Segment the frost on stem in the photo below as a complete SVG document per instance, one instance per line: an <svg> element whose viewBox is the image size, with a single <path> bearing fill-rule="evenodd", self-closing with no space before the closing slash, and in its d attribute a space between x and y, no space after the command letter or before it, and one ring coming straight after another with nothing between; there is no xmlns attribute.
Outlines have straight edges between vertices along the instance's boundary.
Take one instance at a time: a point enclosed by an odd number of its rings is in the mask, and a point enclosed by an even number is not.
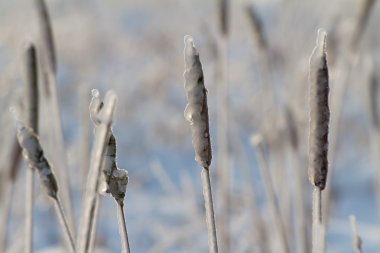
<svg viewBox="0 0 380 253"><path fill-rule="evenodd" d="M326 58L326 40L327 34L323 29L319 29L318 33L316 46L313 51L310 60L309 85L310 128L309 131L309 179L313 185L323 190L326 184L328 168L328 137L330 113L328 101L329 87L329 83L328 68Z"/></svg>
<svg viewBox="0 0 380 253"><path fill-rule="evenodd" d="M192 37L187 35L184 39L185 45L184 53L185 63L185 73L184 71L185 83L184 87L187 93L188 103L184 112L184 116L190 123L192 134L192 140L196 155L195 159L199 165L205 168L209 167L211 163L212 155L209 131L209 124L207 100L207 91L204 85L204 80L201 62L199 59L199 54L194 46L193 39Z"/></svg>
<svg viewBox="0 0 380 253"><path fill-rule="evenodd" d="M30 167L37 170L40 177L41 182L44 188L49 196L55 199L57 198L57 194L58 188L56 180L51 168L51 166L48 161L44 155L42 147L39 141L39 138L35 132L31 128L26 126L19 118L15 109L11 110L16 123L17 131L17 135L18 141L22 149L22 152L25 159Z"/></svg>
<svg viewBox="0 0 380 253"><path fill-rule="evenodd" d="M115 199L119 203L123 203L125 197L127 184L128 184L128 174L127 170L119 169L116 163L116 140L111 129L109 131L110 133L105 150L103 156L102 168L102 172L101 176L99 180L99 193L104 194L110 193ZM94 89L92 92L92 98L89 109L91 119L96 127L101 123L102 113L104 113L102 110L104 104L98 90Z"/></svg>

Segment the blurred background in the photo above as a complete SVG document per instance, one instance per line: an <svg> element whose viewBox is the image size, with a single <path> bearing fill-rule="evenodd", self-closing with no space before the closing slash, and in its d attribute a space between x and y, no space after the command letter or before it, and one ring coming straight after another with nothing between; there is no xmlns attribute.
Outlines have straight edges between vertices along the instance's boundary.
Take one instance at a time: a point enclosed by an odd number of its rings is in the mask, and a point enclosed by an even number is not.
<svg viewBox="0 0 380 253"><path fill-rule="evenodd" d="M328 212L327 252L354 252L348 215L355 214L365 253L379 252L380 244L380 155L379 100L378 75L380 54L378 26L380 19L380 6L374 1L337 0L333 1L273 0L229 1L227 7L227 31L223 32L220 23L222 1L180 0L132 0L128 1L112 0L102 1L46 0L52 24L57 58L57 92L63 129L65 152L61 154L69 169L70 188L76 225L80 216L82 193L88 168L94 127L89 117L88 108L93 88L99 89L102 95L112 88L117 94L118 100L113 129L117 142L117 164L130 172L125 203L127 228L132 252L207 252L207 232L205 224L200 169L194 159L190 128L183 115L187 100L184 88L183 36L189 34L193 36L202 62L208 96L213 158L211 168L220 252L281 252L268 199L257 159L257 151L251 136L261 134L264 145L264 153L275 189L276 198L292 252L299 252L300 239L297 235L297 223L303 211L305 218L307 240L311 239L311 198L312 186L307 180L308 127L308 83L309 57L314 47L318 28L322 27L328 32L327 47L330 81L330 102L331 114L329 187L323 192ZM39 41L37 16L33 0L0 1L0 144L0 212L4 213L4 202L15 133L15 129L8 107L22 104L24 87L22 51L25 40ZM36 176L36 192L34 236L34 252L63 252L60 231L52 205L41 190ZM26 165L22 160L16 169L9 217L0 229L6 231L6 252L21 252L23 237L25 178ZM121 252L116 215L116 205L112 198L101 197L94 252ZM43 132L49 127L49 115L41 113L41 143L51 152L55 150ZM304 202L301 208L297 207L297 197L301 196Z"/></svg>

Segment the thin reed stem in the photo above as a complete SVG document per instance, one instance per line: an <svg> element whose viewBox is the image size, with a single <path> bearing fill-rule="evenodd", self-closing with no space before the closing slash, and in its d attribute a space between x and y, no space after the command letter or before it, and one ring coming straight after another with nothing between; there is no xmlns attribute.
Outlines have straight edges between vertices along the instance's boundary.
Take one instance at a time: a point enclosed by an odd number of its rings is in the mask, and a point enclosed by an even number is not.
<svg viewBox="0 0 380 253"><path fill-rule="evenodd" d="M201 175L202 179L203 193L205 203L206 215L206 221L208 232L208 241L210 252L211 253L218 253L217 236L216 231L215 218L214 211L212 194L210 178L209 169L208 167L202 169Z"/></svg>
<svg viewBox="0 0 380 253"><path fill-rule="evenodd" d="M67 219L64 213L62 204L58 197L56 198L54 198L54 202L56 209L55 209L60 222L63 234L65 234L66 240L70 250L70 252L75 253L75 246L74 239L67 222Z"/></svg>
<svg viewBox="0 0 380 253"><path fill-rule="evenodd" d="M123 203L117 202L117 208L118 220L120 237L121 237L123 253L130 253L130 250L128 236L127 231L125 218L124 211L124 205Z"/></svg>
<svg viewBox="0 0 380 253"><path fill-rule="evenodd" d="M50 155L53 164L55 164L59 182L61 191L62 201L67 211L68 224L69 224L71 231L75 232L75 224L70 189L71 190L68 173L69 173L66 156L66 151L64 147L64 142L62 124L60 116L60 109L58 97L56 78L57 63L55 51L53 31L47 6L44 0L34 0L35 7L39 26L39 30L40 42L42 46L39 52L40 60L42 69L44 88L44 96L47 106L44 108L50 120L48 129L51 139L51 150L55 150Z"/></svg>
<svg viewBox="0 0 380 253"><path fill-rule="evenodd" d="M90 243L91 239L91 228L93 228L94 216L98 192L99 180L103 158L103 155L106 147L106 143L109 138L109 131L112 121L112 117L116 104L116 95L112 92L108 92L105 99L102 117L100 125L97 128L94 146L91 155L90 167L85 195L83 199L82 210L80 225L78 234L77 253L87 253L91 247Z"/></svg>

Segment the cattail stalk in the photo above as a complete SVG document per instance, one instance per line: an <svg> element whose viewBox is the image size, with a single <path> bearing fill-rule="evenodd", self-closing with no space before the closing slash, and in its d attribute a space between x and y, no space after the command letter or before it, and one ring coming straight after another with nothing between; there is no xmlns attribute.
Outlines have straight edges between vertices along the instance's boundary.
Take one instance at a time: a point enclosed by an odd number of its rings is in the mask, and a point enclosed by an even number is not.
<svg viewBox="0 0 380 253"><path fill-rule="evenodd" d="M287 237L287 232L284 220L282 219L280 209L276 201L276 197L273 182L269 171L269 167L267 162L264 156L263 143L262 137L259 135L255 135L252 140L252 143L256 148L260 171L264 182L265 191L268 201L269 207L271 211L272 218L274 222L276 231L280 241L282 250L286 253L291 253L290 249L289 240Z"/></svg>
<svg viewBox="0 0 380 253"><path fill-rule="evenodd" d="M117 150L116 139L110 127L109 131L109 135L103 156L104 156L102 163L102 173L100 179L100 184L97 191L102 194L111 194L117 203L117 208L119 228L122 243L123 253L129 253L130 251L129 242L127 232L123 208L124 206L124 200L126 192L126 188L129 179L127 170L117 168L116 157L116 152ZM90 117L97 128L101 121L101 116L104 103L100 97L99 91L95 89L92 92L93 97L90 104ZM95 230L95 225L91 230ZM92 231L93 235L96 231Z"/></svg>
<svg viewBox="0 0 380 253"><path fill-rule="evenodd" d="M129 241L128 236L126 225L125 217L124 212L124 204L118 202L117 205L118 220L119 228L119 232L121 237L123 253L130 253Z"/></svg>
<svg viewBox="0 0 380 253"><path fill-rule="evenodd" d="M36 133L38 133L38 105L39 101L38 90L38 80L37 59L37 55L36 50L33 44L28 43L25 49L24 55L25 81L25 96L27 99L27 103L24 107L26 111L26 121L29 127ZM25 220L25 252L29 253L33 251L33 218L34 210L33 212L34 192L34 172L32 168L31 168L26 171L26 199L25 203L26 205L25 209L26 213Z"/></svg>
<svg viewBox="0 0 380 253"><path fill-rule="evenodd" d="M212 157L212 153L209 129L209 121L207 101L207 91L204 85L204 79L202 65L199 58L199 54L194 45L193 38L188 35L184 37L185 47L184 51L185 67L184 78L185 76L185 90L187 94L188 102L184 114L185 118L189 121L192 133L192 140L195 151L195 159L202 168L202 177L203 193L205 201L206 217L206 221L208 232L208 240L210 253L217 253L218 251L216 229L213 204L209 169Z"/></svg>
<svg viewBox="0 0 380 253"><path fill-rule="evenodd" d="M109 130L112 122L112 118L116 104L116 96L114 92L108 92L105 99L99 126L97 127L94 146L91 155L90 167L85 195L83 199L82 211L78 236L77 249L77 253L85 253L89 252L91 237L91 232L92 224L94 221L94 214L99 186L99 178L101 174L101 169L103 160L103 156L109 135Z"/></svg>
<svg viewBox="0 0 380 253"><path fill-rule="evenodd" d="M13 114L15 119L17 130L17 137L20 145L23 151L23 155L31 170L35 170L38 172L41 182L42 187L48 196L52 198L55 203L60 208L57 208L57 214L61 222L62 226L62 230L64 235L67 240L70 252L75 252L75 247L72 234L67 226L67 222L63 213L63 209L60 206L60 202L57 194L58 190L58 186L50 164L46 157L45 157L43 149L40 143L38 135L29 127L23 124L16 112L14 109Z"/></svg>
<svg viewBox="0 0 380 253"><path fill-rule="evenodd" d="M322 220L322 191L326 186L328 167L328 138L330 114L328 101L329 87L329 79L326 55L326 42L327 34L323 29L319 29L317 39L316 46L313 51L310 60L309 83L310 81L309 92L310 126L309 129L309 165L308 169L310 181L314 187L313 200L313 223L312 233L313 231L312 250L313 253L325 252L325 238L321 238L326 232L319 232L323 229Z"/></svg>
<svg viewBox="0 0 380 253"><path fill-rule="evenodd" d="M50 131L51 139L51 146L54 147L55 152L51 153L52 162L57 166L58 179L60 183L63 204L67 212L68 223L71 231L75 232L75 224L70 189L71 189L69 181L68 170L63 134L57 90L56 77L57 67L57 63L53 35L53 31L50 20L48 9L44 1L45 0L34 0L39 27L40 43L41 47L39 51L39 55L40 57L42 78L44 86L44 98L47 104L44 108L49 115L49 123L50 127L47 129Z"/></svg>
<svg viewBox="0 0 380 253"><path fill-rule="evenodd" d="M362 240L360 236L359 235L357 227L356 219L354 215L350 215L349 219L350 221L352 231L353 239L353 246L356 253L363 253L362 246Z"/></svg>

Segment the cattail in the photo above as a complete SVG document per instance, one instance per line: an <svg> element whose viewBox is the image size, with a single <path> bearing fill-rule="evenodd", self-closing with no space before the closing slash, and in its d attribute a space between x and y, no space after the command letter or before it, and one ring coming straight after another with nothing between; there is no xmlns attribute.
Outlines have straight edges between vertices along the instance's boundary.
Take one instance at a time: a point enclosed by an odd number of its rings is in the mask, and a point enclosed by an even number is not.
<svg viewBox="0 0 380 253"><path fill-rule="evenodd" d="M191 127L193 144L196 155L195 159L202 168L209 168L211 163L212 155L211 145L209 131L209 122L207 100L207 91L204 85L204 80L202 68L202 65L199 59L199 55L194 45L192 36L185 36L185 48L184 52L185 56L185 70L184 74L185 80L185 89L187 93L188 103L185 110L184 115L189 122Z"/></svg>
<svg viewBox="0 0 380 253"><path fill-rule="evenodd" d="M24 125L20 120L16 118L17 132L17 137L22 150L23 155L30 167L37 170L41 180L42 185L49 196L55 199L57 198L57 193L58 189L56 180L51 168L50 164L44 155L44 153L40 143L39 138L35 132L31 128Z"/></svg>
<svg viewBox="0 0 380 253"><path fill-rule="evenodd" d="M312 53L310 60L310 67L309 80L310 84L309 91L310 121L309 144L309 179L313 185L317 187L322 191L325 187L327 178L328 166L328 161L327 157L328 151L328 141L329 123L330 115L328 99L329 89L329 80L327 63L326 58L326 32L320 28L318 31L317 43Z"/></svg>
<svg viewBox="0 0 380 253"><path fill-rule="evenodd" d="M94 148L92 149L91 162L87 185L86 195L84 199L84 203L78 242L78 252L81 253L89 252L92 240L91 238L94 234L96 219L93 214L96 213L96 207L98 200L97 193L109 193L114 197L118 204L118 214L119 226L123 247L123 252L130 253L128 237L124 217L123 203L126 191L126 187L128 182L128 174L126 170L118 169L116 165L116 141L111 130L112 118L116 103L116 95L112 92L107 93L104 104L98 91L93 89L92 93L93 97L90 104L90 116L96 127L96 136Z"/></svg>
<svg viewBox="0 0 380 253"><path fill-rule="evenodd" d="M28 122L30 128L38 134L38 126L39 112L38 107L39 103L38 82L37 56L36 47L31 43L27 43L24 54L25 68L25 74L26 86L25 84L26 92L26 96L28 101L28 105L23 106L27 110L26 117L26 122Z"/></svg>
<svg viewBox="0 0 380 253"><path fill-rule="evenodd" d="M185 73L184 71L185 82L184 86L187 94L188 102L184 114L185 118L189 121L191 127L193 144L196 155L195 159L202 168L201 174L206 213L206 221L208 232L208 236L210 253L217 253L218 251L215 220L210 178L209 167L211 163L212 155L209 128L209 124L207 100L207 91L204 85L204 80L201 62L200 63L199 55L194 45L193 38L187 34L184 38L185 47L184 51L185 65Z"/></svg>
<svg viewBox="0 0 380 253"><path fill-rule="evenodd" d="M317 37L316 46L313 51L310 60L310 65L309 80L310 84L309 91L310 122L309 135L309 179L314 186L313 197L313 209L312 214L313 218L312 227L312 253L325 252L325 231L326 227L322 222L322 191L326 186L328 167L328 138L330 114L328 101L329 87L329 80L326 56L326 40L327 34L323 29L319 29Z"/></svg>
<svg viewBox="0 0 380 253"><path fill-rule="evenodd" d="M106 145L105 151L103 155L102 168L102 174L100 178L100 182L99 191L102 194L110 193L115 199L119 203L123 203L125 195L128 182L128 171L118 168L116 162L116 140L111 129L110 130L110 136L108 141ZM98 91L94 89L92 92L93 96L90 105L90 116L96 127L100 124L101 115L103 106L103 102Z"/></svg>
<svg viewBox="0 0 380 253"><path fill-rule="evenodd" d="M58 215L69 246L70 248L70 252L75 252L75 247L73 238L72 234L69 229L66 218L64 214L62 206L59 199L57 195L58 190L58 186L50 164L44 155L42 147L39 141L39 138L35 132L29 127L22 123L18 116L16 111L14 109L12 113L16 122L17 132L17 137L22 150L23 155L28 164L31 169L35 169L38 173L40 178L41 184L48 196L49 196L53 199L56 206L57 214Z"/></svg>

